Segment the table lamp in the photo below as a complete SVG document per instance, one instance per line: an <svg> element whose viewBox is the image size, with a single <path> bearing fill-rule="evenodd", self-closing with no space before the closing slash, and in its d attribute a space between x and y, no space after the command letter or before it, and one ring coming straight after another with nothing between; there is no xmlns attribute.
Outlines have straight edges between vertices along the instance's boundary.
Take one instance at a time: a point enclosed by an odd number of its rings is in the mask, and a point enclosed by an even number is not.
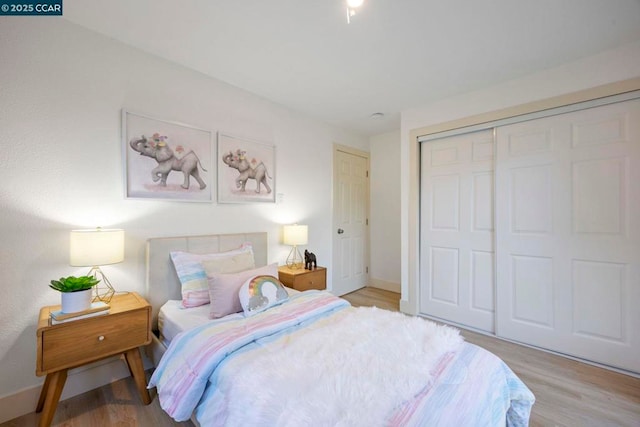
<svg viewBox="0 0 640 427"><path fill-rule="evenodd" d="M70 236L70 266L90 266L91 268L87 275L91 275L101 282L94 287L94 301L102 301L108 304L115 292L115 290L99 266L119 263L124 260L124 230L118 229L104 229L99 228L91 230L72 230Z"/></svg>
<svg viewBox="0 0 640 427"><path fill-rule="evenodd" d="M302 256L297 247L299 245L306 245L308 238L308 226L295 224L296 225L285 225L283 235L283 243L292 246L292 248L287 258L286 263L287 267L294 269L302 268L301 267L304 261Z"/></svg>

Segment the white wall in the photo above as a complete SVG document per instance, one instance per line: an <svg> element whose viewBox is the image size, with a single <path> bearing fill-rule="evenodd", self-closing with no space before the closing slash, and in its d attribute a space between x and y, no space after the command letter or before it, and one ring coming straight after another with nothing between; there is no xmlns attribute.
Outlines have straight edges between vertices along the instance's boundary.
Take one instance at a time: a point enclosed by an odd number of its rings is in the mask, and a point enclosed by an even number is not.
<svg viewBox="0 0 640 427"><path fill-rule="evenodd" d="M3 55L0 70L0 320L0 399L31 388L43 380L35 376L36 346L36 322L40 306L60 303L60 295L46 286L51 279L86 272L68 265L69 230L74 228L117 227L126 231L126 261L103 269L117 289L144 293L144 244L148 237L250 231L268 231L270 261L284 262L289 248L280 245L281 224L299 222L309 224L309 244L331 270L332 143L337 143L368 151L368 140L301 116L249 93L126 46L61 19L16 17L2 20L0 27L0 51ZM207 129L264 141L276 145L277 192L284 195L283 203L229 205L124 199L120 116L122 108ZM313 182L314 192L308 192L308 182Z"/></svg>
<svg viewBox="0 0 640 427"><path fill-rule="evenodd" d="M401 117L401 214L402 289L401 309L408 313L417 313L417 301L418 265L417 261L418 247L417 229L418 205L419 151L417 142L409 139L411 130L523 104L632 78L640 77L640 41L551 69L491 87L435 102L422 107L403 111Z"/></svg>
<svg viewBox="0 0 640 427"><path fill-rule="evenodd" d="M376 287L400 293L400 191L400 131L393 131L370 138L370 274L370 285Z"/></svg>

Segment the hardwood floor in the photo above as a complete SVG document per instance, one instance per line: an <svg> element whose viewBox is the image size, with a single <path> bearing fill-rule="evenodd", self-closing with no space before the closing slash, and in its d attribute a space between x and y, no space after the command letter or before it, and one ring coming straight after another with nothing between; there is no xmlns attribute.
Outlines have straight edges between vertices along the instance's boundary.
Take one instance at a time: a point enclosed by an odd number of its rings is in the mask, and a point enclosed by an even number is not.
<svg viewBox="0 0 640 427"><path fill-rule="evenodd" d="M396 293L385 290L369 287L365 287L349 294L341 296L350 302L352 306L374 306L393 311L399 311L399 307L400 295Z"/></svg>
<svg viewBox="0 0 640 427"><path fill-rule="evenodd" d="M544 352L462 329L462 334L468 342L478 345L501 357L535 394L536 399L531 418L530 426L640 426L640 379L620 374ZM158 399L152 394L153 402L145 407L141 402L132 378L126 378L59 403L52 426L60 427L111 426L192 426L191 422L178 423L169 418L159 406ZM356 306L374 306L397 311L399 304L399 294L373 288L365 288L343 297ZM0 427L29 427L37 425L39 415L32 413L1 424Z"/></svg>
<svg viewBox="0 0 640 427"><path fill-rule="evenodd" d="M502 358L536 396L536 402L533 408L530 426L640 426L640 379L618 373L538 350L467 331L462 331L466 341L481 346Z"/></svg>
<svg viewBox="0 0 640 427"><path fill-rule="evenodd" d="M160 427L183 426L193 427L193 423L189 421L180 423L173 421L161 408L155 394L155 390L150 390L152 403L146 406L142 403L133 378L128 377L60 402L59 403L51 427L104 427L108 426L129 427ZM40 415L34 412L1 424L0 427L32 427L37 425Z"/></svg>

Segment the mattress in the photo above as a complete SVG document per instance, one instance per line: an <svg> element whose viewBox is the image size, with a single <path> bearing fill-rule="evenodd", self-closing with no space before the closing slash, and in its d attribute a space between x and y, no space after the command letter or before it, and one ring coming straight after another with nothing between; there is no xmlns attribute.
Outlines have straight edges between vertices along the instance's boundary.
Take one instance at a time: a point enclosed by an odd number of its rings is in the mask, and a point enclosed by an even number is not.
<svg viewBox="0 0 640 427"><path fill-rule="evenodd" d="M183 308L181 300L168 300L161 308L158 315L158 326L160 339L163 344L168 347L173 338L180 333L213 321L215 321L209 318L210 306L209 304L191 308ZM224 320L228 320L244 316L240 313L235 313L222 318ZM290 288L286 288L287 292L292 295L300 292ZM216 319L217 322L222 319Z"/></svg>
<svg viewBox="0 0 640 427"><path fill-rule="evenodd" d="M161 308L158 315L158 326L160 338L164 345L168 346L173 338L181 332L197 327L212 321L209 317L210 308L209 304L191 308L183 308L181 300L168 300ZM237 313L227 317L240 316L242 314Z"/></svg>

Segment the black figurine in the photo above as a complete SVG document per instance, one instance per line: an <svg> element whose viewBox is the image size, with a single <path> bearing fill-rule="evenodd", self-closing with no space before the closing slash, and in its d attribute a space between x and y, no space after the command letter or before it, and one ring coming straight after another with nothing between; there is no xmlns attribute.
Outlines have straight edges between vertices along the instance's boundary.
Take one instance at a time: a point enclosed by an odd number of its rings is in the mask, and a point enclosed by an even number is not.
<svg viewBox="0 0 640 427"><path fill-rule="evenodd" d="M315 254L312 253L307 250L306 249L304 253L305 263L305 269L309 270L313 270L317 267L316 258Z"/></svg>

